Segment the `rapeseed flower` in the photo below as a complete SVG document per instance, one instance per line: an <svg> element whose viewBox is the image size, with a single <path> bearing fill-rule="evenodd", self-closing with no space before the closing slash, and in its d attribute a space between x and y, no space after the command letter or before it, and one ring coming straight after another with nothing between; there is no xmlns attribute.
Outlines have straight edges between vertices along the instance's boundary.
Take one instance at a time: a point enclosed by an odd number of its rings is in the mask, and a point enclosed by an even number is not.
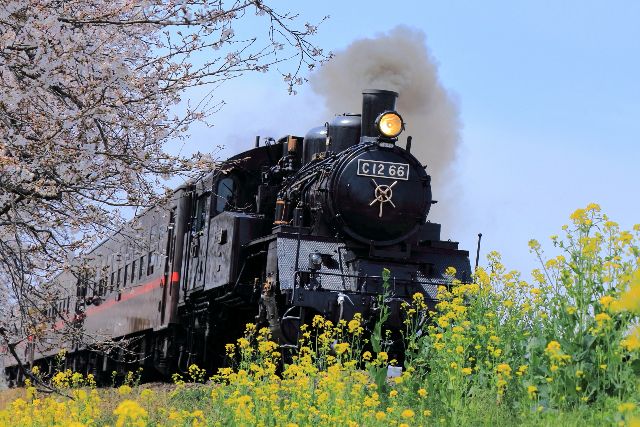
<svg viewBox="0 0 640 427"><path fill-rule="evenodd" d="M412 418L415 416L415 412L413 410L409 409L405 409L401 414L402 417L405 418Z"/></svg>

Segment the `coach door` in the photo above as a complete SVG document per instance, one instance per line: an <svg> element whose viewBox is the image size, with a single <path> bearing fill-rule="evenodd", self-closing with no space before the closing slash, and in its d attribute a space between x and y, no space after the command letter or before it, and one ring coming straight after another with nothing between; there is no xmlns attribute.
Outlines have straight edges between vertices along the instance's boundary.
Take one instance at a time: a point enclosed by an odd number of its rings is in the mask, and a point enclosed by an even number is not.
<svg viewBox="0 0 640 427"><path fill-rule="evenodd" d="M189 245L187 249L189 254L189 268L187 282L188 289L192 290L196 289L200 289L204 287L206 257L210 204L210 192L199 195L193 204L193 210Z"/></svg>
<svg viewBox="0 0 640 427"><path fill-rule="evenodd" d="M167 238L165 252L166 255L164 272L162 280L164 286L161 307L161 323L164 324L167 311L167 305L172 293L172 282L176 279L173 274L174 268L173 262L175 250L175 226L176 210L174 207L170 212L169 219L169 223L167 227Z"/></svg>

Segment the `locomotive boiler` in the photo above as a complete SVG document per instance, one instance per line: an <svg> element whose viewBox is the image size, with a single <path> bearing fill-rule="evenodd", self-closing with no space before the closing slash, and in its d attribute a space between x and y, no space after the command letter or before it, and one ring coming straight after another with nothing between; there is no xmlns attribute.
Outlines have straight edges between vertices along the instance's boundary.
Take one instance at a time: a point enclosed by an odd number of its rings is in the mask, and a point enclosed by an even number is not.
<svg viewBox="0 0 640 427"><path fill-rule="evenodd" d="M364 91L362 113L338 115L325 125L309 131L304 137L290 135L278 140L257 140L255 148L234 156L204 179L179 187L167 204L150 209L96 248L85 262L93 273L79 277L66 274L55 279L69 291L52 309L52 318L74 318L88 335L113 340L130 339L134 358L124 357L122 352L101 351L97 342L62 342L45 350L29 344L23 351L28 360L46 373L59 346L68 349L68 367L101 378L115 370L124 372L139 364L149 374L165 375L184 370L194 362L211 370L220 364L225 344L239 337L246 322L255 321L268 326L282 345L296 346L298 328L318 314L335 321L351 319L357 312L372 323L378 317L378 297L385 291L390 309L389 328L401 326L400 304L417 292L423 293L428 304L435 304L438 285L450 286L455 278L466 281L471 273L468 251L460 250L456 242L440 240L440 225L427 220L433 202L428 171L411 152L411 136L401 147L399 139L405 125L395 106L398 93L384 90ZM20 374L15 364L6 361L9 380L18 380ZM386 290L383 286L382 269L391 270ZM445 273L449 266L456 267L456 278Z"/></svg>

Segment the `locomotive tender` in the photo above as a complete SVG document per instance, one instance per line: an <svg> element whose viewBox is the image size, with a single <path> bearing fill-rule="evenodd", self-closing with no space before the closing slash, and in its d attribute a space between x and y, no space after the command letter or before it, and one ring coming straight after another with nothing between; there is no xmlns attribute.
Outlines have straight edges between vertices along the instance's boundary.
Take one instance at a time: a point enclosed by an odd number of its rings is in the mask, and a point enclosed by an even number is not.
<svg viewBox="0 0 640 427"><path fill-rule="evenodd" d="M378 312L377 298L383 292L382 269L392 272L388 285L391 327L401 325L400 303L420 291L429 303L434 305L438 285L450 285L454 277L445 274L446 267L455 266L458 280L467 281L471 272L468 251L458 250L458 243L440 240L440 225L426 221L432 200L429 174L410 152L412 138L408 136L405 149L396 144L405 124L394 108L398 93L382 90L364 90L362 113L337 115L331 122L309 131L304 138L293 136L267 142L230 159L204 179L179 187L166 205L147 210L110 239L99 244L84 261L92 267L92 277L63 274L54 279L69 291L50 312L81 323L84 333L100 339L131 339L134 362L144 367L145 372L165 375L186 369L192 362L211 370L220 363L225 345L240 335L247 320L266 324L281 343L295 343L299 326L320 314L334 321L351 319L357 311L374 322ZM67 348L67 367L103 378L114 370L123 371L133 368L121 351L101 352L86 343L69 341L41 349L29 344L23 350L25 359L46 371L52 369L52 360L59 347ZM21 375L14 362L5 359L7 377L14 382Z"/></svg>

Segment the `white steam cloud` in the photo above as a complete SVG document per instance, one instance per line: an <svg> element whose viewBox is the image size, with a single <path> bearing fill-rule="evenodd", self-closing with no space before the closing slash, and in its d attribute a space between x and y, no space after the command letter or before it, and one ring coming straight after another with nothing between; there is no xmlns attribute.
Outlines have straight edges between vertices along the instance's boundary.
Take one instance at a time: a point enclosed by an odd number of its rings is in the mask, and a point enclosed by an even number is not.
<svg viewBox="0 0 640 427"><path fill-rule="evenodd" d="M332 113L361 112L362 100L361 92L365 89L384 89L398 92L397 110L406 122L406 130L401 136L400 145L404 146L403 136L413 135L412 152L422 163L427 165L427 171L432 177L433 197L440 202L433 207L430 219L442 222L449 227L454 219L453 197L446 197L452 193L450 168L455 160L460 138L459 131L460 125L457 107L451 96L439 82L437 64L427 48L425 33L405 27L397 27L386 34L382 34L375 38L356 40L344 50L335 52L335 57L310 77L312 89L324 98L326 108Z"/></svg>

